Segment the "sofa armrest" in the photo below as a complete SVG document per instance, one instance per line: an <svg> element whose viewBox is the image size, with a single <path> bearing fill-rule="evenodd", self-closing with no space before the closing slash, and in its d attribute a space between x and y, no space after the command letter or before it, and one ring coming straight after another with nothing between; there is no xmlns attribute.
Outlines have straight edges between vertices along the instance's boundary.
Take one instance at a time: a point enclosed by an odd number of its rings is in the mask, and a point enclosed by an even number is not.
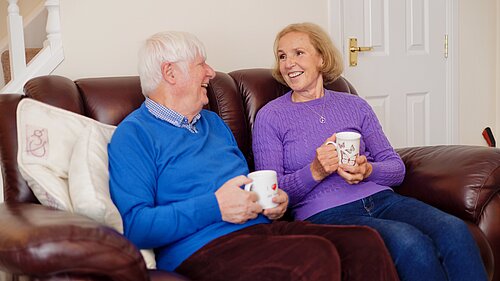
<svg viewBox="0 0 500 281"><path fill-rule="evenodd" d="M416 198L449 213L477 224L480 218L481 213L492 200L498 200L496 195L500 187L500 149L487 147L459 145L444 145L440 146L417 147L396 149L406 166L406 173L404 181L399 187L395 187L395 191L404 195Z"/></svg>
<svg viewBox="0 0 500 281"><path fill-rule="evenodd" d="M88 218L83 216L53 209L38 204L18 203L2 203L0 207L0 270L17 275L35 276L42 279L52 276L70 275L81 276L94 276L98 279L115 280L149 280L148 272L140 252L124 237L114 230Z"/></svg>

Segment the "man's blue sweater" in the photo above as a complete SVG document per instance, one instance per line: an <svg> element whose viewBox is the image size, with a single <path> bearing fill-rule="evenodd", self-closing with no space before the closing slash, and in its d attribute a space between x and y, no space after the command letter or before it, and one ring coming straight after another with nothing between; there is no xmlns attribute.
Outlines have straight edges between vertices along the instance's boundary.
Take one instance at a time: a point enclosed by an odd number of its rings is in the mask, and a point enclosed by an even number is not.
<svg viewBox="0 0 500 281"><path fill-rule="evenodd" d="M205 110L201 110L201 117L195 125L199 133L193 133L186 129L177 127L153 116L144 105L132 113L119 124L108 147L111 197L119 210L123 220L125 236L140 248L155 248L157 264L157 268L172 271L191 255L210 241L229 233L259 223L269 223L268 219L262 216L242 224L233 224L222 221L221 213L214 192L228 180L239 175L246 175L248 171L246 160L239 149L232 133L225 123L215 113Z"/></svg>

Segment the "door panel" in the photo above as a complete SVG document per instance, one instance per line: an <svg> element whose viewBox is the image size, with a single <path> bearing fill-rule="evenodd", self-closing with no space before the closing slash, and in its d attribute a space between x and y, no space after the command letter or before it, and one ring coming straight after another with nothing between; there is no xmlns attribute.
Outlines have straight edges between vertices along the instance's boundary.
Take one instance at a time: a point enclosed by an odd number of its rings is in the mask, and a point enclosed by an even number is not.
<svg viewBox="0 0 500 281"><path fill-rule="evenodd" d="M344 55L345 67L344 76L353 83L360 95L370 103L378 117L384 130L394 147L442 144L447 143L447 132L452 128L447 128L447 119L449 115L446 111L447 72L446 59L444 55L444 38L446 31L446 0L406 0L402 1L382 0L332 0L331 6L339 8L340 25L339 35L341 43L337 44ZM348 42L351 37L358 38L358 46L369 46L374 48L370 51L358 53L358 65L353 67L349 66L349 46Z"/></svg>

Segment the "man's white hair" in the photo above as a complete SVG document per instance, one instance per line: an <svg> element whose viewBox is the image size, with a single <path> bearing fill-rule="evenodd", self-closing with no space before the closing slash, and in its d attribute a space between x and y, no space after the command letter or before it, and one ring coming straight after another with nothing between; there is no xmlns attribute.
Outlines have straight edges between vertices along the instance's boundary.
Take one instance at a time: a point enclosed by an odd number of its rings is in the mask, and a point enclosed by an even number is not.
<svg viewBox="0 0 500 281"><path fill-rule="evenodd" d="M138 63L138 69L143 95L148 96L150 92L157 88L162 79L161 65L165 62L172 62L178 63L183 71L187 71L188 62L194 60L198 54L206 59L206 52L203 44L198 38L191 34L186 32L168 31L166 32L160 32L153 35L145 41L139 52Z"/></svg>

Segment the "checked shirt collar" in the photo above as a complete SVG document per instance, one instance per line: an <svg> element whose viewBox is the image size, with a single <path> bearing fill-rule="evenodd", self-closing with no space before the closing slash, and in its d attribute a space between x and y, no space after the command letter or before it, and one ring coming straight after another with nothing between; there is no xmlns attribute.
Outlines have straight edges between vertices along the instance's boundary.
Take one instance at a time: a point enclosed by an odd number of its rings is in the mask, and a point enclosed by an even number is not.
<svg viewBox="0 0 500 281"><path fill-rule="evenodd" d="M165 121L175 126L180 128L184 128L188 130L192 133L196 133L198 132L196 128L196 123L201 116L199 112L190 123L187 118L173 110L170 109L146 97L145 105L149 112L157 118Z"/></svg>

